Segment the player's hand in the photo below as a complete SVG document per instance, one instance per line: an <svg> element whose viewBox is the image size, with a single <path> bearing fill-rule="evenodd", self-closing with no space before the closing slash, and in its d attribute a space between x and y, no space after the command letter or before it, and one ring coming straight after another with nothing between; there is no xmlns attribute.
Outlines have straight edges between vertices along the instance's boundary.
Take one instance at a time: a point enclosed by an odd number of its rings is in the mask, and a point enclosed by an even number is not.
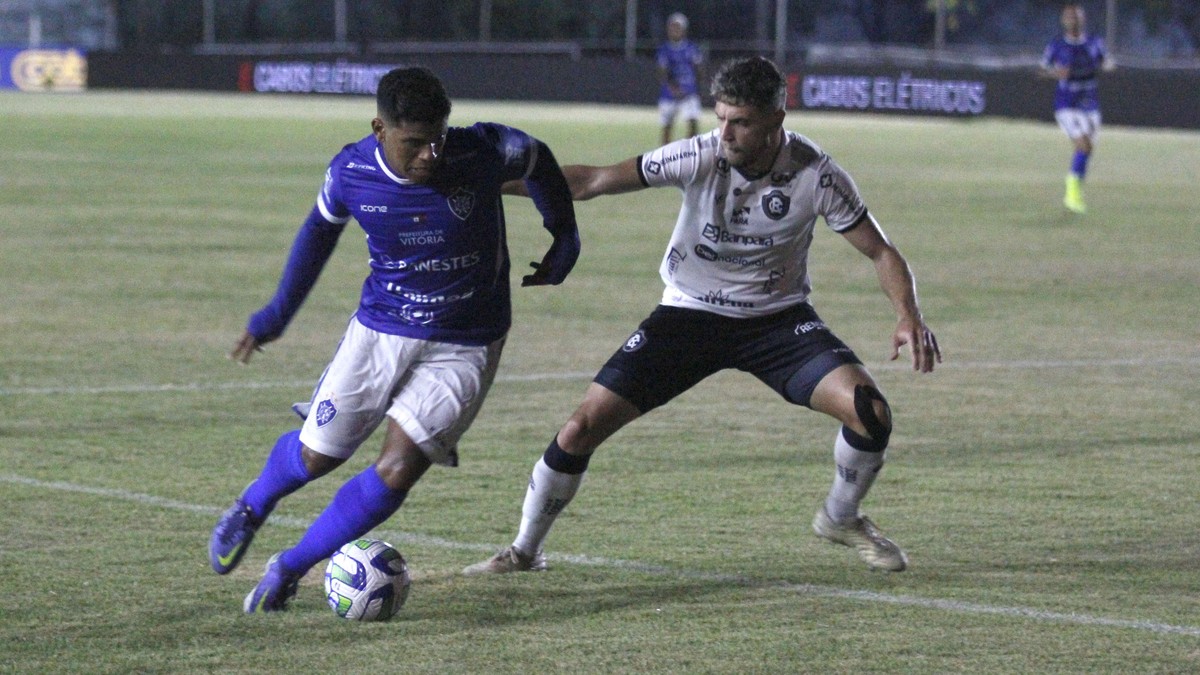
<svg viewBox="0 0 1200 675"><path fill-rule="evenodd" d="M255 352L262 351L262 343L247 330L235 345L227 357L243 365L248 364L252 356Z"/></svg>
<svg viewBox="0 0 1200 675"><path fill-rule="evenodd" d="M932 372L936 363L942 363L942 355L935 335L923 322L919 321L901 321L893 337L893 348L890 361L899 358L901 346L907 345L911 348L913 367L914 371L925 373Z"/></svg>
<svg viewBox="0 0 1200 675"><path fill-rule="evenodd" d="M524 276L521 286L556 285L562 283L575 264L580 252L580 242L577 230L556 238L540 263L531 262L530 266L535 270L532 274Z"/></svg>

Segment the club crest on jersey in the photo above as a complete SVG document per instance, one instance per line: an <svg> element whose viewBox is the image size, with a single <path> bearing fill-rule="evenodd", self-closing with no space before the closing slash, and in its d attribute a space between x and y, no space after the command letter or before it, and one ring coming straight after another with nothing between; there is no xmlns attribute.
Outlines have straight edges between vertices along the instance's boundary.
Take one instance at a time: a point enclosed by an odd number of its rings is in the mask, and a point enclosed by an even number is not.
<svg viewBox="0 0 1200 675"><path fill-rule="evenodd" d="M475 204L475 194L461 187L460 187L447 197L447 204L452 213L458 218L465 221L471 213Z"/></svg>
<svg viewBox="0 0 1200 675"><path fill-rule="evenodd" d="M331 398L318 402L315 413L315 420L318 427L322 427L332 421L338 412Z"/></svg>
<svg viewBox="0 0 1200 675"><path fill-rule="evenodd" d="M779 220L786 216L790 209L790 198L780 190L772 190L771 192L763 196L761 201L763 213L772 220Z"/></svg>
<svg viewBox="0 0 1200 675"><path fill-rule="evenodd" d="M628 338L621 351L630 352L636 351L646 344L646 337L643 330L639 329Z"/></svg>

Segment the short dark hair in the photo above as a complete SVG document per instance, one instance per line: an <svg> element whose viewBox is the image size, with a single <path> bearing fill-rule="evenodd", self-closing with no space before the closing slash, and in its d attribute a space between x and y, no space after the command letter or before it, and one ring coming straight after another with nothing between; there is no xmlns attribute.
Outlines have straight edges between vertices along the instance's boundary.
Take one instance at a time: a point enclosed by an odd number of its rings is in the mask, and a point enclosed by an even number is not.
<svg viewBox="0 0 1200 675"><path fill-rule="evenodd" d="M378 115L390 126L395 126L403 121L436 124L448 119L451 109L451 102L441 82L428 68L418 66L397 68L388 72L380 79L376 94Z"/></svg>
<svg viewBox="0 0 1200 675"><path fill-rule="evenodd" d="M712 80L711 93L714 99L737 106L749 106L770 111L785 109L787 86L786 79L776 65L770 60L760 56L731 59L721 65Z"/></svg>

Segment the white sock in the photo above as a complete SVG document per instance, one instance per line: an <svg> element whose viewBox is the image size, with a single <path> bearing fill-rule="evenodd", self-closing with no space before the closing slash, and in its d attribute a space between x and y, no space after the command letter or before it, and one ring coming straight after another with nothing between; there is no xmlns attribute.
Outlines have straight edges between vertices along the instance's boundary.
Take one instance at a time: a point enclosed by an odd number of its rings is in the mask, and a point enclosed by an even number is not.
<svg viewBox="0 0 1200 675"><path fill-rule="evenodd" d="M859 505L869 490L884 462L884 451L868 452L856 449L847 442L839 428L835 443L834 454L836 469L834 480L825 504L826 511L833 521L840 524L848 524L853 522L859 517Z"/></svg>
<svg viewBox="0 0 1200 675"><path fill-rule="evenodd" d="M541 550L544 541L557 516L572 500L583 478L583 474L569 474L556 471L547 466L544 460L539 458L533 469L523 506L520 528L513 545L524 553L534 553Z"/></svg>

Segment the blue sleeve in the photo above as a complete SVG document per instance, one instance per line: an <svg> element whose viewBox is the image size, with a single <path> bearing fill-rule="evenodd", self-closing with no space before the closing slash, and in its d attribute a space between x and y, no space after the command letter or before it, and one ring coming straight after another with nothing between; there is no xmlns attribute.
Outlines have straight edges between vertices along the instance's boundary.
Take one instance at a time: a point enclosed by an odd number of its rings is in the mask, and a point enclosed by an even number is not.
<svg viewBox="0 0 1200 675"><path fill-rule="evenodd" d="M556 237L572 234L578 239L577 225L569 186L550 148L539 140L532 139L536 149L536 157L532 168L525 181L530 196L543 218L543 225Z"/></svg>
<svg viewBox="0 0 1200 675"><path fill-rule="evenodd" d="M531 139L535 151L534 162L525 180L527 190L536 207L543 217L543 223L554 239L541 264L535 266L538 271L530 278L523 279L523 285L534 283L531 279L541 278L548 284L556 285L562 283L574 266L581 252L581 243L569 186L549 147L535 139Z"/></svg>
<svg viewBox="0 0 1200 675"><path fill-rule="evenodd" d="M247 329L259 342L268 342L277 338L282 334L315 284L320 273L333 251L345 223L330 223L322 215L315 205L308 217L298 231L287 260L276 293L270 302L250 317Z"/></svg>
<svg viewBox="0 0 1200 675"><path fill-rule="evenodd" d="M1048 68L1052 66L1052 61L1054 49L1054 44L1052 42L1044 48L1042 55L1041 62L1042 67Z"/></svg>

